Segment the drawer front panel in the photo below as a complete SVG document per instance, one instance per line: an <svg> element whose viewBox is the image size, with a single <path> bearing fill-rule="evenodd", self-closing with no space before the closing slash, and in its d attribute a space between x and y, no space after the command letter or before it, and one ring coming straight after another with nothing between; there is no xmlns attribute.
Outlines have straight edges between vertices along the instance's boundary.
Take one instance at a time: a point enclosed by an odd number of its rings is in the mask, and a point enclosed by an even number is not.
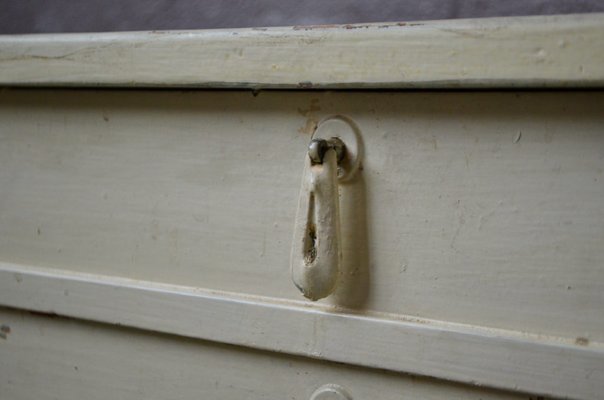
<svg viewBox="0 0 604 400"><path fill-rule="evenodd" d="M393 374L401 372L528 393L573 398L594 398L604 391L604 251L604 184L601 177L604 170L604 92L325 92L6 90L0 93L0 305L178 335L186 348L193 338L242 346L218 370L261 358L306 364L366 396L386 378L404 385L412 378ZM353 179L340 185L339 203L342 262L334 294L315 303L305 300L292 282L289 260L307 147L318 125L335 116L350 119L358 128L361 166ZM253 379L237 375L227 397L249 383L260 399L282 391L256 385L275 364L268 360ZM500 396L431 380L419 395L439 399L444 392ZM213 343L202 350L211 365L231 350ZM101 329L104 350L128 335ZM294 395L306 397L321 384L319 379L304 381ZM341 367L295 358L303 356L360 367ZM159 371L145 370L135 377L145 385ZM56 340L48 346L49 357L65 345ZM248 348L282 352L290 356L267 355ZM76 336L89 325L64 328ZM163 350L171 344L150 334ZM96 359L94 368L104 369L108 360ZM31 324L55 324L33 318ZM204 372L204 379L215 379L214 373ZM45 380L37 371L30 379ZM361 375L362 389L353 383ZM398 388L387 396L400 395Z"/></svg>
<svg viewBox="0 0 604 400"><path fill-rule="evenodd" d="M358 124L364 144L363 170L354 183L341 186L344 279L336 293L322 303L375 311L595 341L604 341L604 250L604 181L603 95L599 92L485 93L312 93L262 92L257 98L248 92L4 91L0 100L0 261L117 276L277 298L303 299L291 281L289 263L295 213L306 146L319 119L344 113Z"/></svg>

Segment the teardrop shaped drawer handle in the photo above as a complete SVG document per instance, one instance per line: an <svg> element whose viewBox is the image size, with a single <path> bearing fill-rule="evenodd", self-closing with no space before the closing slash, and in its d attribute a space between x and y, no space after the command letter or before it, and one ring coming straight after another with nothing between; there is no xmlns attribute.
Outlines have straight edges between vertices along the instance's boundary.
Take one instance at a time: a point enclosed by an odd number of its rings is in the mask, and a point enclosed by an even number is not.
<svg viewBox="0 0 604 400"><path fill-rule="evenodd" d="M332 293L337 283L341 260L341 245L339 203L339 181L347 171L341 169L352 164L346 158L350 153L341 139L337 137L313 139L310 143L305 161L294 235L291 260L292 278L295 285L305 297L313 301L326 297ZM325 126L338 126L344 121L330 120ZM323 134L330 131L324 129Z"/></svg>

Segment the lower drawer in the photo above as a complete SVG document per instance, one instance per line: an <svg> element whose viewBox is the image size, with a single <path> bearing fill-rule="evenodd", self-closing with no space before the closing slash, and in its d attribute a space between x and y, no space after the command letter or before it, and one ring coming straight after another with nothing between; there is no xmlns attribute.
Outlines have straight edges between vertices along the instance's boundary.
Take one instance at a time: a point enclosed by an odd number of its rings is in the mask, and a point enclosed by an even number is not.
<svg viewBox="0 0 604 400"><path fill-rule="evenodd" d="M168 399L309 399L316 390L326 384L340 385L354 400L367 399L528 399L529 395L513 394L406 375L260 351L174 336L19 311L2 308L0 312L0 320L4 334L0 342L0 398L5 400L28 399Z"/></svg>

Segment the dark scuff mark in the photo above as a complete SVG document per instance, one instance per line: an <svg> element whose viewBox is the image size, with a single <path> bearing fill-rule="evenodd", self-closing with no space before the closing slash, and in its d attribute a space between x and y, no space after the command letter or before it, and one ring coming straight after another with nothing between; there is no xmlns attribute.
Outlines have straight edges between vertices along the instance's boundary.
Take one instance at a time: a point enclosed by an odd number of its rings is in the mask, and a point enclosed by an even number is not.
<svg viewBox="0 0 604 400"><path fill-rule="evenodd" d="M325 24L323 25L301 25L293 26L292 30L305 30L305 31L317 29L334 29L339 27L342 25L332 24Z"/></svg>
<svg viewBox="0 0 604 400"><path fill-rule="evenodd" d="M343 24L345 25L337 24L315 25L301 25L293 26L292 30L299 30L308 31L315 30L338 29L354 30L357 29L367 29L374 28L381 29L397 27L406 27L421 26L425 24L423 23L394 22L396 23L372 24Z"/></svg>
<svg viewBox="0 0 604 400"><path fill-rule="evenodd" d="M11 331L11 330L10 326L4 324L0 326L0 338L6 340Z"/></svg>
<svg viewBox="0 0 604 400"><path fill-rule="evenodd" d="M53 311L46 312L38 311L28 311L29 314L36 316L38 316L50 318L56 318L60 316Z"/></svg>

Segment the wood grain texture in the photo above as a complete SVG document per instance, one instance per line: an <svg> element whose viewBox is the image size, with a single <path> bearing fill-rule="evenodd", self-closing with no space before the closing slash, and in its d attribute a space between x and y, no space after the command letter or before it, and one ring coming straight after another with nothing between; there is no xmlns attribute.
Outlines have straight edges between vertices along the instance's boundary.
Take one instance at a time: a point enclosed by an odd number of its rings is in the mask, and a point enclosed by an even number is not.
<svg viewBox="0 0 604 400"><path fill-rule="evenodd" d="M555 338L439 322L368 313L356 313L331 307L309 306L301 302L285 302L272 299L206 291L184 287L100 276L34 269L16 265L0 264L0 305L35 311L51 315L60 315L172 334L344 363L438 378L475 385L571 399L597 399L604 393L604 347L600 344L580 344ZM11 358L22 358L15 353Z"/></svg>
<svg viewBox="0 0 604 400"><path fill-rule="evenodd" d="M427 88L528 87L600 87L604 85L604 19L602 14L581 14L577 15L503 18L407 23L228 30L117 33L95 34L0 35L0 85L154 87L307 88Z"/></svg>
<svg viewBox="0 0 604 400"><path fill-rule="evenodd" d="M11 329L5 340L0 339L0 396L3 400L38 399L88 400L124 399L213 399L232 400L237 399L264 400L281 399L307 400L316 388L327 383L336 383L344 386L354 399L413 400L417 399L438 400L527 400L529 396L514 394L392 373L270 353L165 335L59 318L53 318L5 309L0 309L0 322Z"/></svg>

